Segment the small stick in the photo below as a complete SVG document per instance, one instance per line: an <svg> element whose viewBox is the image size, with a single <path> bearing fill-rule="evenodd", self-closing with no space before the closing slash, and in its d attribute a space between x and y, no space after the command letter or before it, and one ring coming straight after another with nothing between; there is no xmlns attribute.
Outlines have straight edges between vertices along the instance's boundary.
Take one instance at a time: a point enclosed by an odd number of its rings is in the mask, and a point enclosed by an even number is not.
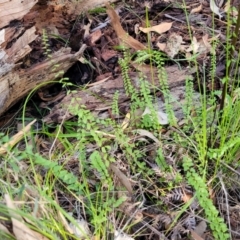
<svg viewBox="0 0 240 240"><path fill-rule="evenodd" d="M178 19L168 14L164 14L165 17L168 18L169 18L182 23L185 23L185 21Z"/></svg>

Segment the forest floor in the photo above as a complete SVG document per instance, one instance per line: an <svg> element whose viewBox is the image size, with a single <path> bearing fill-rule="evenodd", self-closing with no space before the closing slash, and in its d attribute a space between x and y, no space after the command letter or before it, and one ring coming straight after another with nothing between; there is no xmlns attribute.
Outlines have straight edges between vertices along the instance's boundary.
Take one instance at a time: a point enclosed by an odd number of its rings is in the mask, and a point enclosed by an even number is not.
<svg viewBox="0 0 240 240"><path fill-rule="evenodd" d="M172 0L133 1L129 0L95 8L73 18L68 9L69 5L38 5L46 8L46 17L50 23L31 45L32 50L20 64L23 70L43 61L62 48L70 47L72 53L77 52L84 45L85 49L82 57L59 79L49 85L40 88L13 107L0 119L2 137L1 160L0 235L5 239L111 239L117 240L142 239L154 240L159 239L240 239L239 135L239 110L238 66L234 58L238 59L239 53L229 57L231 41L238 14L236 1L212 1ZM225 108L220 112L221 95L227 76L231 76ZM8 149L9 138L16 139L20 132L22 139L13 147ZM30 12L24 19L25 28L35 23ZM231 72L226 71L231 61Z"/></svg>

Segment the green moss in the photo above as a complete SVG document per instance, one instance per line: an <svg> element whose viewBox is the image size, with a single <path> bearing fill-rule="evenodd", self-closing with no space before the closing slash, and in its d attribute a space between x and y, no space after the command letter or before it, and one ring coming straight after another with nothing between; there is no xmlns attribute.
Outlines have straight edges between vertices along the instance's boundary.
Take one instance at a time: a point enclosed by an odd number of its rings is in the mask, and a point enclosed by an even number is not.
<svg viewBox="0 0 240 240"><path fill-rule="evenodd" d="M95 14L106 13L106 8L100 7L96 7L98 8L95 8L91 10L88 11L89 14Z"/></svg>

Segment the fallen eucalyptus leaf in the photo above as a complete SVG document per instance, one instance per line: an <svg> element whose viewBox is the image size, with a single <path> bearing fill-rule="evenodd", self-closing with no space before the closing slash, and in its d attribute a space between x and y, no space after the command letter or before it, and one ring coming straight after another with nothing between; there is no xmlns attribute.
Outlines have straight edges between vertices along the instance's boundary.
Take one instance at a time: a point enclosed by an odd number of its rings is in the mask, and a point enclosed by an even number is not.
<svg viewBox="0 0 240 240"><path fill-rule="evenodd" d="M132 37L125 31L121 25L119 17L116 12L110 5L111 4L106 4L107 9L107 13L111 20L111 23L118 37L122 44L124 44L124 42L127 46L132 48L136 50L143 50L147 48L141 43Z"/></svg>
<svg viewBox="0 0 240 240"><path fill-rule="evenodd" d="M219 16L220 20L222 17L222 15L219 10L219 7L216 5L215 0L210 0L210 8L212 12Z"/></svg>
<svg viewBox="0 0 240 240"><path fill-rule="evenodd" d="M156 32L160 34L165 32L171 29L173 22L164 22L166 23L162 23L158 25L146 28L140 27L139 26L139 30L140 30L145 33L148 33L152 31Z"/></svg>
<svg viewBox="0 0 240 240"><path fill-rule="evenodd" d="M202 9L202 4L201 4L197 7L192 9L190 13L191 13L191 14L200 12Z"/></svg>
<svg viewBox="0 0 240 240"><path fill-rule="evenodd" d="M110 167L112 171L113 171L120 181L125 187L131 195L133 192L133 190L129 179L116 165L112 164L110 164Z"/></svg>
<svg viewBox="0 0 240 240"><path fill-rule="evenodd" d="M160 145L160 141L150 132L146 130L142 129L137 129L136 131L139 135L143 136L147 136L148 137L158 144Z"/></svg>
<svg viewBox="0 0 240 240"><path fill-rule="evenodd" d="M17 212L17 210L13 202L8 194L5 194L5 198L6 204L9 210L9 213L11 217L12 225L13 232L17 240L47 240L47 238L39 233L32 230L26 225L25 224L22 218Z"/></svg>

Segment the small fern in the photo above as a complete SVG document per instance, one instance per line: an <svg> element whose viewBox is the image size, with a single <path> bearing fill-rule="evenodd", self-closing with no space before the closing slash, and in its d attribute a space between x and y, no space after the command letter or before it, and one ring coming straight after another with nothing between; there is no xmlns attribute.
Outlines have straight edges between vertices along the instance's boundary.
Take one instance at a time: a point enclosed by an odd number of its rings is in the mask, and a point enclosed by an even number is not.
<svg viewBox="0 0 240 240"><path fill-rule="evenodd" d="M192 108L193 108L192 104L193 96L193 79L191 78L186 78L185 84L186 88L185 97L185 102L183 106L183 112L186 118L188 118L190 116Z"/></svg>
<svg viewBox="0 0 240 240"><path fill-rule="evenodd" d="M188 157L186 155L183 159L183 163L184 171L185 171L188 182L188 183L194 187L196 191L196 196L199 202L200 206L204 209L205 213L206 216L210 224L210 226L213 232L215 239L224 240L226 240L230 238L228 231L227 225L225 224L223 218L219 217L219 213L210 198L206 184L203 178L199 176L197 172L195 171L192 160Z"/></svg>
<svg viewBox="0 0 240 240"><path fill-rule="evenodd" d="M119 91L116 91L114 94L113 98L112 109L112 113L118 116L119 116L119 108L118 103L119 95Z"/></svg>
<svg viewBox="0 0 240 240"><path fill-rule="evenodd" d="M130 58L126 50L127 49L124 49L123 54L124 58L119 60L119 63L121 67L123 80L124 84L125 91L127 96L130 96L131 100L131 110L134 111L140 107L142 106L142 102L139 96L138 90L135 88L129 76L129 58Z"/></svg>
<svg viewBox="0 0 240 240"><path fill-rule="evenodd" d="M143 102L146 107L150 110L150 114L147 114L143 116L142 123L143 123L145 127L149 128L149 127L153 129L154 130L159 130L160 126L156 109L155 105L153 103L153 98L151 94L149 82L145 80L143 76L140 75L139 82L140 80L140 92L143 97Z"/></svg>
<svg viewBox="0 0 240 240"><path fill-rule="evenodd" d="M124 49L123 53L123 57L125 58L119 60L119 63L121 67L123 79L124 83L125 91L127 95L132 97L135 98L135 97L137 94L137 93L133 86L130 78L128 73L129 69L129 56L126 50L127 49Z"/></svg>
<svg viewBox="0 0 240 240"><path fill-rule="evenodd" d="M101 179L104 181L110 181L110 176L108 170L110 163L106 157L103 158L102 154L98 151L94 151L90 156L90 159L92 167L96 170L97 170L100 175Z"/></svg>
<svg viewBox="0 0 240 240"><path fill-rule="evenodd" d="M160 51L153 51L153 59L157 65L158 77L160 84L162 92L163 92L165 104L166 112L168 116L169 122L172 125L177 125L177 120L174 113L173 109L171 105L171 94L167 80L168 79L166 70L164 66L164 59Z"/></svg>
<svg viewBox="0 0 240 240"><path fill-rule="evenodd" d="M42 32L42 38L44 53L49 59L52 58L50 47L49 40L47 33L45 29L43 29Z"/></svg>
<svg viewBox="0 0 240 240"><path fill-rule="evenodd" d="M68 189L78 194L83 194L83 189L81 183L79 182L77 177L71 172L69 172L66 170L56 162L48 160L44 158L40 155L37 153L33 154L29 149L28 152L26 156L31 157L31 160L32 158L34 164L37 165L44 167L47 170L51 171L54 176L65 184L66 184L67 188Z"/></svg>
<svg viewBox="0 0 240 240"><path fill-rule="evenodd" d="M58 70L55 69L59 68L59 64L55 63L57 62L53 60L52 57L49 41L49 38L47 33L45 29L43 29L42 32L42 40L44 52L44 54L50 61L51 59L52 67L51 72L56 72L55 77L55 79L60 78L61 75L62 77L64 73L65 72L58 69ZM62 78L58 81L63 84L63 87L70 86L74 85L73 84L69 82L68 83L68 78Z"/></svg>
<svg viewBox="0 0 240 240"><path fill-rule="evenodd" d="M169 166L166 161L164 155L163 151L160 147L157 151L157 154L155 160L159 168L163 171L167 171L169 170Z"/></svg>

